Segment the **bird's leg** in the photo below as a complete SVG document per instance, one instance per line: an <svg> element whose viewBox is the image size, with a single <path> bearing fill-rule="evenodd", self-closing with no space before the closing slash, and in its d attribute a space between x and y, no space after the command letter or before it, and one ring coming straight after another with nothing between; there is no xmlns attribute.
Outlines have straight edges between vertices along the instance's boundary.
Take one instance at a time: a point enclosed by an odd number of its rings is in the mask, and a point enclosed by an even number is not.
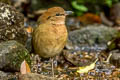
<svg viewBox="0 0 120 80"><path fill-rule="evenodd" d="M55 58L54 62L54 66L55 68L58 67L58 62L60 58L60 57L61 56L57 55L53 58Z"/></svg>
<svg viewBox="0 0 120 80"><path fill-rule="evenodd" d="M53 80L54 80L54 58L53 57L51 58L52 70Z"/></svg>

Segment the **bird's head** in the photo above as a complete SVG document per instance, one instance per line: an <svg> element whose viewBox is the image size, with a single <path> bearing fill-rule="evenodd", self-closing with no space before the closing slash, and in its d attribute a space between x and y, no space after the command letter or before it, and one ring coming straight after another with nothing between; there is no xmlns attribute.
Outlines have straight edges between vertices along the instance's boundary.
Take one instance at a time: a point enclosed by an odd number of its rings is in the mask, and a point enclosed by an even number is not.
<svg viewBox="0 0 120 80"><path fill-rule="evenodd" d="M60 24L64 24L65 23L65 19L66 15L70 14L73 12L71 11L65 11L63 8L59 7L52 7L54 8L49 8L46 12L42 14L38 20L40 23L46 23L44 22L49 21L53 23Z"/></svg>

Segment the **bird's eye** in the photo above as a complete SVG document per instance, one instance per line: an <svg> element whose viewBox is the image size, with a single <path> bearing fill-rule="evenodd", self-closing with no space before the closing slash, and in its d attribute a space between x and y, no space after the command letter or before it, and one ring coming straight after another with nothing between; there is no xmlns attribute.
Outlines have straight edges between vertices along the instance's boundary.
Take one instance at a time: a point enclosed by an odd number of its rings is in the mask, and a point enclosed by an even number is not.
<svg viewBox="0 0 120 80"><path fill-rule="evenodd" d="M64 16L64 14L57 13L56 16Z"/></svg>
<svg viewBox="0 0 120 80"><path fill-rule="evenodd" d="M58 14L57 12L56 16L60 16L59 12Z"/></svg>

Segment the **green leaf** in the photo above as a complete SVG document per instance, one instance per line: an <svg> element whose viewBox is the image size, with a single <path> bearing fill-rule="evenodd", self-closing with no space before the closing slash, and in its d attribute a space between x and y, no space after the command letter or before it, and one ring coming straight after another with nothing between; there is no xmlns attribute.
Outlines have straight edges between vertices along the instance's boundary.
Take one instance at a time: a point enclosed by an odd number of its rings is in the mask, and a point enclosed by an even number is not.
<svg viewBox="0 0 120 80"><path fill-rule="evenodd" d="M105 2L110 8L112 5L112 0L106 0Z"/></svg>
<svg viewBox="0 0 120 80"><path fill-rule="evenodd" d="M85 12L88 11L88 8L83 5L78 5L76 1L72 1L72 4L73 8L77 9L77 10Z"/></svg>

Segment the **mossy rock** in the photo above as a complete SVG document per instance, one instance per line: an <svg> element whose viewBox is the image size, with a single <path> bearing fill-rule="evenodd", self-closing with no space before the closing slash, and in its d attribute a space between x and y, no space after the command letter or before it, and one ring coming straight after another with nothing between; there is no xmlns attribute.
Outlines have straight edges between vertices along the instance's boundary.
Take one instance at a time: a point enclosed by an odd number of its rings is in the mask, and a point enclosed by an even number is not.
<svg viewBox="0 0 120 80"><path fill-rule="evenodd" d="M118 32L116 29L112 28L102 25L90 25L88 26L78 30L76 30L69 32L69 41L74 45L80 48L84 47L88 48L91 47L95 47L95 49L97 45L98 49L100 47L102 49L106 49L107 47L107 42L111 40L115 37L117 32Z"/></svg>
<svg viewBox="0 0 120 80"><path fill-rule="evenodd" d="M29 53L25 47L21 44L16 41L12 40L10 41L8 41L0 43L0 69L4 71L19 71L20 70L20 66L23 61L26 60L29 65L31 64L30 54Z"/></svg>

